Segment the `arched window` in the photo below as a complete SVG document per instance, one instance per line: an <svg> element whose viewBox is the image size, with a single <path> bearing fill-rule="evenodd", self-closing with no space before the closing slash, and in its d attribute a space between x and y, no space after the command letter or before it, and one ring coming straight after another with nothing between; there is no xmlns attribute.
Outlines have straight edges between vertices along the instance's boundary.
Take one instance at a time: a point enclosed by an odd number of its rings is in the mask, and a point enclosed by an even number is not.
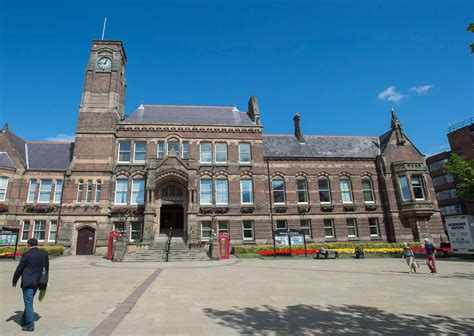
<svg viewBox="0 0 474 336"><path fill-rule="evenodd" d="M201 205L205 204L207 205L212 204L212 179L206 178L208 179L201 179L200 182L200 203Z"/></svg>
<svg viewBox="0 0 474 336"><path fill-rule="evenodd" d="M277 204L285 203L285 191L284 180L281 178L276 178L272 180L273 198L274 203Z"/></svg>
<svg viewBox="0 0 474 336"><path fill-rule="evenodd" d="M318 181L319 193L320 199L320 203L331 203L331 195L330 184L329 179L324 177L325 178L320 178Z"/></svg>
<svg viewBox="0 0 474 336"><path fill-rule="evenodd" d="M309 199L308 194L307 182L306 179L302 178L298 178L296 182L297 196L297 203L300 203L307 204Z"/></svg>
<svg viewBox="0 0 474 336"><path fill-rule="evenodd" d="M253 202L253 186L252 179L244 179L240 180L241 200L241 204L252 204Z"/></svg>
<svg viewBox="0 0 474 336"><path fill-rule="evenodd" d="M362 181L362 186L363 198L365 203L374 203L374 196L372 182L370 178L364 178Z"/></svg>
<svg viewBox="0 0 474 336"><path fill-rule="evenodd" d="M215 180L216 184L216 204L219 205L227 205L228 203L228 182L227 178L220 178Z"/></svg>
<svg viewBox="0 0 474 336"><path fill-rule="evenodd" d="M341 178L340 183L341 195L343 203L353 203L352 191L351 182L349 178L345 177L346 178Z"/></svg>

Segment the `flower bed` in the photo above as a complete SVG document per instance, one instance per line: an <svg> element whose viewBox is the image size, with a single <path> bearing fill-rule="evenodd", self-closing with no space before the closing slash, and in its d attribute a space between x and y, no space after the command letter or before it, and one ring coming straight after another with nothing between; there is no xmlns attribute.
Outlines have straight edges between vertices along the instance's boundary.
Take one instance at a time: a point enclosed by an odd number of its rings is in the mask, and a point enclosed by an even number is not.
<svg viewBox="0 0 474 336"><path fill-rule="evenodd" d="M396 247L388 247L384 248L364 248L364 253L379 254L397 254L402 252L404 248ZM290 250L286 248L278 248L275 252L272 247L271 248L263 249L257 252L260 256L290 255ZM336 251L340 254L351 254L355 253L355 248L335 248L330 250ZM305 250L298 247L298 248L291 250L291 255L305 255ZM452 248L436 248L436 251L445 253L452 252ZM422 247L412 248L413 253L424 253L425 249ZM319 249L307 248L307 254L315 254L319 252Z"/></svg>

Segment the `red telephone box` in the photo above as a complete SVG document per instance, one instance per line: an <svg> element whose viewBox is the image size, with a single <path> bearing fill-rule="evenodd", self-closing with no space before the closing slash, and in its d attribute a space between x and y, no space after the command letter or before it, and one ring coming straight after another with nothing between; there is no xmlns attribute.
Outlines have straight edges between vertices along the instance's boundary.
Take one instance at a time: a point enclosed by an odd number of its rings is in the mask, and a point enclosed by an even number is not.
<svg viewBox="0 0 474 336"><path fill-rule="evenodd" d="M229 259L230 247L230 238L228 233L222 232L220 233L219 234L219 259Z"/></svg>
<svg viewBox="0 0 474 336"><path fill-rule="evenodd" d="M107 259L112 260L113 258L113 246L114 238L115 240L121 236L121 233L118 231L112 231L109 233L108 242L108 252Z"/></svg>

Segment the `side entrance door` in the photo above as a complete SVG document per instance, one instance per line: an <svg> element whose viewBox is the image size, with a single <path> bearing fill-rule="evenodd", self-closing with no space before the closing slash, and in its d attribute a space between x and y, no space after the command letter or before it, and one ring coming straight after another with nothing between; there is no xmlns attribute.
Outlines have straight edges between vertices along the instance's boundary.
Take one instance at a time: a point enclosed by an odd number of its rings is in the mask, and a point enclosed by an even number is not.
<svg viewBox="0 0 474 336"><path fill-rule="evenodd" d="M94 252L94 246L95 230L90 227L84 227L78 231L77 245L76 254L79 255L92 255Z"/></svg>

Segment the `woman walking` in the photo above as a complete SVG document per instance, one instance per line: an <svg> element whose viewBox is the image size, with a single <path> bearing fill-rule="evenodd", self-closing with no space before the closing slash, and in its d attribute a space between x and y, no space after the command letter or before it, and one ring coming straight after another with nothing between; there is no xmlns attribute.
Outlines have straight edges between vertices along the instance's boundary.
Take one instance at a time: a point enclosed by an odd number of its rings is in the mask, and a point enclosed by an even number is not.
<svg viewBox="0 0 474 336"><path fill-rule="evenodd" d="M406 242L405 241L402 254L402 258L404 258L410 270L410 273L414 273L413 272L417 273L418 265L415 259L413 252L410 248Z"/></svg>

